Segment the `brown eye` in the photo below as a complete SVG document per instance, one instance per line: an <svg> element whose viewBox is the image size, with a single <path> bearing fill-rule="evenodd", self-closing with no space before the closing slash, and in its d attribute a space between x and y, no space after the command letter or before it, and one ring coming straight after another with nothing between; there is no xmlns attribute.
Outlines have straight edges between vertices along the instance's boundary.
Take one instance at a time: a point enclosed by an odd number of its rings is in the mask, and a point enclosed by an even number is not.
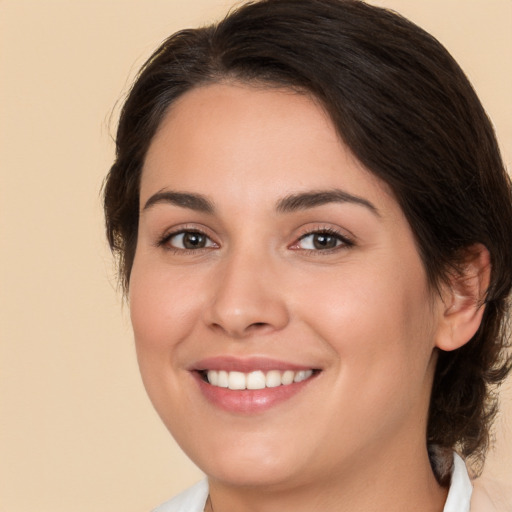
<svg viewBox="0 0 512 512"><path fill-rule="evenodd" d="M184 232L177 233L171 236L168 240L168 244L177 249L188 250L196 250L215 246L208 236L200 232L194 231L182 231Z"/></svg>
<svg viewBox="0 0 512 512"><path fill-rule="evenodd" d="M340 241L335 236L328 234L321 233L317 233L312 236L312 240L314 248L319 250L326 249L330 249L336 247Z"/></svg>
<svg viewBox="0 0 512 512"><path fill-rule="evenodd" d="M322 251L335 249L345 247L350 247L354 244L349 240L340 234L328 231L319 231L307 234L301 237L297 244L296 248L312 251Z"/></svg>
<svg viewBox="0 0 512 512"><path fill-rule="evenodd" d="M192 232L188 232L183 234L183 244L184 248L189 249L193 249L202 248L206 246L206 236L200 233Z"/></svg>

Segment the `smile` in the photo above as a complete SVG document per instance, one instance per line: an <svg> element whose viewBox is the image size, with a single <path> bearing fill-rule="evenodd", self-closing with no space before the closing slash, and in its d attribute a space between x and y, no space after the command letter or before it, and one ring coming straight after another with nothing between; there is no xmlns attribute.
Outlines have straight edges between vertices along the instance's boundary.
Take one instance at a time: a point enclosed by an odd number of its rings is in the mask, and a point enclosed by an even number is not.
<svg viewBox="0 0 512 512"><path fill-rule="evenodd" d="M205 379L212 386L234 390L258 390L268 388L275 388L281 386L288 386L294 383L300 383L312 377L314 371L310 369L297 371L289 370L282 371L276 370L271 370L266 372L258 370L247 373L237 371L211 370L202 372Z"/></svg>
<svg viewBox="0 0 512 512"><path fill-rule="evenodd" d="M308 364L298 364L293 362L258 356L248 357L216 356L202 359L193 363L189 369L190 373L193 377L203 398L210 404L229 413L247 415L263 413L303 393L316 381L324 369Z"/></svg>

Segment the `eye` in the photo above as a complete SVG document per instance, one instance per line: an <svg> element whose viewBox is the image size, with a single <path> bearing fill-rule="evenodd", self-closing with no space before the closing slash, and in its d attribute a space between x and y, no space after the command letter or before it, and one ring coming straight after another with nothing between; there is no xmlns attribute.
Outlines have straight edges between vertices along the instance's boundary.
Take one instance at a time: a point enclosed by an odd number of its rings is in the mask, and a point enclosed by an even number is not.
<svg viewBox="0 0 512 512"><path fill-rule="evenodd" d="M166 245L178 250L197 250L210 247L216 247L216 244L205 234L199 231L193 231L190 230L186 231L181 231L176 233L172 233L166 236L158 245Z"/></svg>
<svg viewBox="0 0 512 512"><path fill-rule="evenodd" d="M322 230L308 233L300 237L298 242L291 248L315 251L326 251L336 249L339 247L348 247L354 245L349 239L334 231L330 230Z"/></svg>

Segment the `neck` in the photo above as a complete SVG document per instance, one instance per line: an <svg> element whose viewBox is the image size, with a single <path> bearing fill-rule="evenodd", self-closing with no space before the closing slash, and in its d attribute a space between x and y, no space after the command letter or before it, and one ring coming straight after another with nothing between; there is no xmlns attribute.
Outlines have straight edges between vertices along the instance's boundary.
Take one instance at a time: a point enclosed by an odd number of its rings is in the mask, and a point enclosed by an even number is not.
<svg viewBox="0 0 512 512"><path fill-rule="evenodd" d="M431 468L426 447L419 449L389 456L388 450L365 455L359 454L357 462L353 461L344 468L332 472L332 477L327 479L325 477L313 482L302 482L294 486L270 488L266 485L263 489L255 486L234 488L213 479L210 480L210 495L205 512L226 512L234 510L238 512L281 512L286 509L296 512L309 512L316 509L325 512L380 512L384 509L388 512L442 512L447 494L447 489L440 486L437 482Z"/></svg>

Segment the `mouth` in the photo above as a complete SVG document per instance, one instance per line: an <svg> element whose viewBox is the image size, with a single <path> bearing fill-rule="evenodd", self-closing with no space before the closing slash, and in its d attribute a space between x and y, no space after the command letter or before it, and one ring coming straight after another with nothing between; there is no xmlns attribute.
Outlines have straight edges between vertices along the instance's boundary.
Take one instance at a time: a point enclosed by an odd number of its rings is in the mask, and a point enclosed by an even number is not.
<svg viewBox="0 0 512 512"><path fill-rule="evenodd" d="M305 389L309 388L323 370L311 366L283 361L270 358L257 356L246 358L227 356L218 356L199 360L189 369L194 377L202 396L210 404L219 409L235 414L249 415L265 412L303 393Z"/></svg>
<svg viewBox="0 0 512 512"><path fill-rule="evenodd" d="M298 370L268 370L270 371L258 370L248 372L217 370L210 369L198 371L202 380L214 387L223 388L235 391L248 390L261 390L267 388L276 388L282 386L288 386L306 381L321 371L316 369Z"/></svg>

